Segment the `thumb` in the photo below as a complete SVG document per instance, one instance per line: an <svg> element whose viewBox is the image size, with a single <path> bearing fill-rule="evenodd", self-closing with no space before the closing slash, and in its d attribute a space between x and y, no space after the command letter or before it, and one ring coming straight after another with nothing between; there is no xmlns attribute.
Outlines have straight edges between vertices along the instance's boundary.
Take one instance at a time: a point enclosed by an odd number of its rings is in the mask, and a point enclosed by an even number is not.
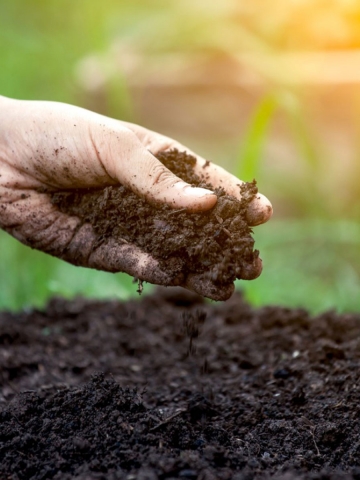
<svg viewBox="0 0 360 480"><path fill-rule="evenodd" d="M175 175L147 150L133 132L129 130L126 132L123 131L121 137L115 135L111 137L113 145L105 150L105 155L101 155L103 164L108 172L111 172L111 176L151 203L166 203L175 209L180 208L185 208L192 212L207 210L214 206L217 201L217 196L211 191L203 188L193 187ZM117 152L124 151L124 142L127 146L127 156L117 156Z"/></svg>
<svg viewBox="0 0 360 480"><path fill-rule="evenodd" d="M202 188L192 186L181 179L174 174L149 152L145 150L144 155L144 164L139 177L139 183L137 187L143 188L139 193L144 196L148 201L153 203L162 202L167 204L174 208L185 208L191 212L195 212L207 210L214 206L217 201L217 197L212 191Z"/></svg>

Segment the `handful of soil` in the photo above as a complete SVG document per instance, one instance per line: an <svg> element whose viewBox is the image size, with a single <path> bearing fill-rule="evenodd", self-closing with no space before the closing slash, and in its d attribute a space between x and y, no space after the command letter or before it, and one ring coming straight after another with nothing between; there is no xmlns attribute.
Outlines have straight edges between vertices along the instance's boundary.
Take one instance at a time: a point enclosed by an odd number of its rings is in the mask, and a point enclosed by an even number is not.
<svg viewBox="0 0 360 480"><path fill-rule="evenodd" d="M253 250L254 241L251 235L252 231L246 220L247 206L258 192L255 181L241 185L241 202L228 194L221 188L215 188L210 184L203 181L194 171L196 158L184 152L172 150L158 153L157 157L165 166L184 181L194 186L212 189L218 197L217 204L210 210L198 213L189 213L185 209L175 210L167 205L151 205L123 185L111 186L99 189L86 189L56 192L52 196L52 203L65 213L79 217L83 223L90 223L98 237L97 246L110 237L121 243L133 243L158 260L161 267L175 276L181 272L185 274L204 274L216 285L221 286L231 284L237 278L247 278L247 271L259 255L258 250Z"/></svg>

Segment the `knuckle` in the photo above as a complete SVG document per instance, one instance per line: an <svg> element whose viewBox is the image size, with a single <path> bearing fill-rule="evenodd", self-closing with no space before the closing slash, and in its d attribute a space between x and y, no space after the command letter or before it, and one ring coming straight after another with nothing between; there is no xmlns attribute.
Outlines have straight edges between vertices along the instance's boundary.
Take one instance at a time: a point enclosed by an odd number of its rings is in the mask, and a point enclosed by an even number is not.
<svg viewBox="0 0 360 480"><path fill-rule="evenodd" d="M148 173L150 181L149 182L150 186L154 188L167 186L172 183L178 180L176 176L159 162L154 163L149 170L149 173Z"/></svg>

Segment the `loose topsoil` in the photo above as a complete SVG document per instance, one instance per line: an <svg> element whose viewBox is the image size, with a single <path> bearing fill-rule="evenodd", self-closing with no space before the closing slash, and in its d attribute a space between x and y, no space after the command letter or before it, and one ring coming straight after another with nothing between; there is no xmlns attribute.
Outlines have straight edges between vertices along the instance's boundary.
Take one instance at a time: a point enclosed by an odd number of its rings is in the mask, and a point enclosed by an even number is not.
<svg viewBox="0 0 360 480"><path fill-rule="evenodd" d="M156 156L168 169L193 186L213 189L218 197L217 205L208 212L190 213L183 209L175 210L166 204L151 205L124 186L110 186L100 189L74 190L53 193L52 201L62 212L79 217L83 222L92 224L95 232L98 236L98 245L107 238L111 237L121 244L130 243L137 245L144 251L149 253L159 261L162 268L175 278L180 272L186 275L191 273L207 275L215 285L221 286L230 284L237 278L247 278L249 269L259 255L258 250L253 250L254 242L246 218L247 207L258 191L255 182L241 184L242 202L229 195L221 188L214 189L210 183L206 183L206 165L205 163L203 179L194 173L195 157L177 150L165 151Z"/></svg>
<svg viewBox="0 0 360 480"><path fill-rule="evenodd" d="M360 315L328 312L313 318L305 310L274 307L252 308L236 293L229 302L219 305L206 303L199 297L177 289L164 289L149 297L124 303L53 299L44 311L30 310L18 314L0 313L0 479L125 479L129 480L182 479L212 480L217 479L360 479Z"/></svg>

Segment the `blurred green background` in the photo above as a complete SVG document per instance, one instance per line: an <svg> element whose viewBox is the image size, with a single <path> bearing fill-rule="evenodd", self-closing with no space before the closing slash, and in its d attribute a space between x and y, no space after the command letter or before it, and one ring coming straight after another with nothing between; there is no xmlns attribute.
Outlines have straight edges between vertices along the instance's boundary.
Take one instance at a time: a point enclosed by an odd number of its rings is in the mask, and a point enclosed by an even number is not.
<svg viewBox="0 0 360 480"><path fill-rule="evenodd" d="M271 222L255 229L255 240L264 262L263 275L253 282L237 282L251 302L257 305L274 304L305 307L314 312L332 308L342 311L360 311L360 89L360 5L354 0L298 0L294 2L275 0L268 7L263 1L225 0L214 6L203 0L164 1L66 0L13 0L0 3L0 94L16 98L54 100L76 104L117 118L133 121L177 139L202 155L232 171L244 180L257 179L260 190L272 200L275 214ZM0 231L0 309L16 309L43 304L52 295L127 298L137 293L130 277L77 268L23 246Z"/></svg>

